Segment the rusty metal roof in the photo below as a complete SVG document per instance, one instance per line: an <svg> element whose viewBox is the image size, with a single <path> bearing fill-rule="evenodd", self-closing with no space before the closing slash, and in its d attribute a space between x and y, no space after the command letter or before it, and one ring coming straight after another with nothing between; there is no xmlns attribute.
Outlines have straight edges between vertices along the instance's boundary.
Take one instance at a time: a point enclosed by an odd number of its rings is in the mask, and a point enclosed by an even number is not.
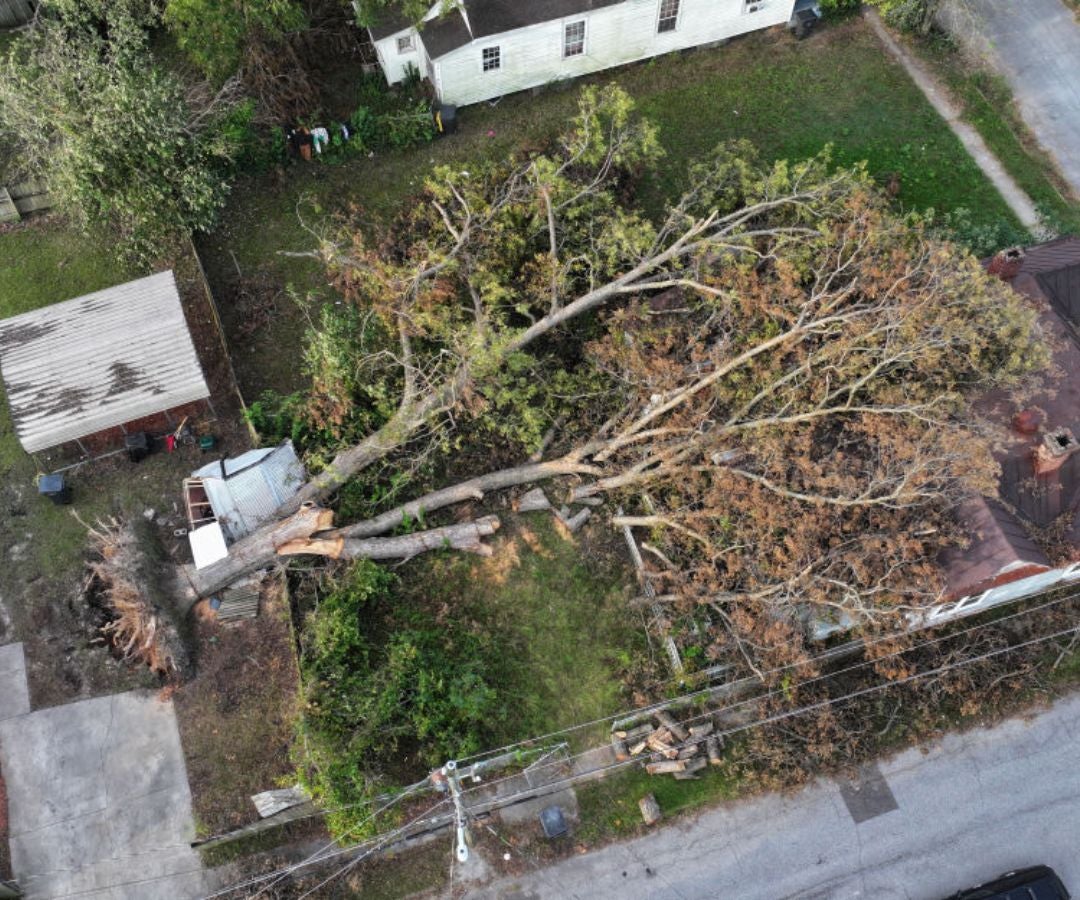
<svg viewBox="0 0 1080 900"><path fill-rule="evenodd" d="M200 479L218 521L227 539L234 542L249 534L266 522L272 520L278 507L297 492L303 484L306 476L304 468L296 454L291 441L287 440L276 447L252 450L232 459L214 461L192 473L192 477Z"/></svg>
<svg viewBox="0 0 1080 900"><path fill-rule="evenodd" d="M210 396L186 322L172 271L167 271L0 321L0 367L17 436L27 452L42 450L184 404Z"/></svg>

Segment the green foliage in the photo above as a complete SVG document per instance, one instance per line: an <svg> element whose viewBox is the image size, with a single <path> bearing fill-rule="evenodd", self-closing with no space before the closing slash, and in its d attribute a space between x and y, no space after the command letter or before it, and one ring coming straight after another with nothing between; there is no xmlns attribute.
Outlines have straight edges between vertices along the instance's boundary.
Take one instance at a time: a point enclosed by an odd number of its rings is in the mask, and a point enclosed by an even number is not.
<svg viewBox="0 0 1080 900"><path fill-rule="evenodd" d="M933 25L934 16L941 4L941 0L867 0L873 5L880 9L885 19L892 25L905 31L927 34Z"/></svg>
<svg viewBox="0 0 1080 900"><path fill-rule="evenodd" d="M212 226L228 192L227 176L236 147L219 127L232 110L226 103L215 108L193 109L188 104L182 83L153 66L140 19L124 13L125 4L116 5L101 26L88 11L86 19L46 17L20 41L19 52L6 62L0 81L0 130L12 135L28 173L44 178L61 207L83 227L113 226L120 232L119 253L144 265L163 253L176 237Z"/></svg>
<svg viewBox="0 0 1080 900"><path fill-rule="evenodd" d="M249 174L259 174L284 161L286 148L284 131L279 126L266 131L255 125L256 102L250 98L243 101L221 119L220 134L227 145L236 148L233 153L235 170Z"/></svg>
<svg viewBox="0 0 1080 900"><path fill-rule="evenodd" d="M435 135L435 126L428 103L419 100L396 112L387 112L377 118L380 140L391 148L400 148L431 141Z"/></svg>
<svg viewBox="0 0 1080 900"><path fill-rule="evenodd" d="M1030 236L1026 230L1010 221L1002 220L991 223L981 223L974 220L970 210L963 208L959 208L936 218L932 209L928 214L928 220L932 223L932 227L942 238L954 241L978 257L990 256L1000 249L1029 242Z"/></svg>
<svg viewBox="0 0 1080 900"><path fill-rule="evenodd" d="M236 73L242 63L245 47L255 36L275 42L288 33L305 28L306 18L302 5L294 0L187 0L168 0L164 16L166 24L175 35L178 45L209 78L219 83Z"/></svg>
<svg viewBox="0 0 1080 900"><path fill-rule="evenodd" d="M393 601L394 577L371 561L361 561L335 582L307 620L304 634L302 666L306 688L302 729L308 755L301 765L301 778L316 799L331 809L361 803L369 798L388 768L394 768L402 753L416 753L428 766L480 750L486 731L506 714L497 703L492 673L496 672L497 649L477 636L452 615L439 622L415 608L401 608ZM362 805L329 816L331 830L341 835L367 816L368 809Z"/></svg>
<svg viewBox="0 0 1080 900"><path fill-rule="evenodd" d="M851 14L857 11L861 5L862 0L819 0L819 5L824 16L828 18L834 18Z"/></svg>
<svg viewBox="0 0 1080 900"><path fill-rule="evenodd" d="M248 405L245 416L259 435L262 443L272 445L289 438L299 448L306 446L310 439L310 433L304 419L304 409L306 398L298 392L284 396L273 391L265 391L258 400Z"/></svg>

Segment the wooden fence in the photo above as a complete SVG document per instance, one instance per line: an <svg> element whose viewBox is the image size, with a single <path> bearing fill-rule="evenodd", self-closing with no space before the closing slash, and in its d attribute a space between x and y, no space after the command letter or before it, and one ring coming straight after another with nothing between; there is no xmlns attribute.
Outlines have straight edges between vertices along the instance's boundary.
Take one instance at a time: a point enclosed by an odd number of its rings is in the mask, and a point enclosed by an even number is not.
<svg viewBox="0 0 1080 900"><path fill-rule="evenodd" d="M0 29L17 27L29 22L33 15L34 6L31 0L0 0Z"/></svg>

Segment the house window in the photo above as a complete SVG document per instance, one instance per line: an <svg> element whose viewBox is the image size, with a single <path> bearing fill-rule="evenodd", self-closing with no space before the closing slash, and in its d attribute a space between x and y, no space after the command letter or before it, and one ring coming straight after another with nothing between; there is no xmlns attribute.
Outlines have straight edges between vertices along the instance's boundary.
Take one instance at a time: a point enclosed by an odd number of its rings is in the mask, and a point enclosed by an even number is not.
<svg viewBox="0 0 1080 900"><path fill-rule="evenodd" d="M499 46L484 48L482 51L482 69L485 72L501 69L501 51Z"/></svg>
<svg viewBox="0 0 1080 900"><path fill-rule="evenodd" d="M744 0L744 11L748 13L755 13L765 6L764 0Z"/></svg>
<svg viewBox="0 0 1080 900"><path fill-rule="evenodd" d="M672 32L676 29L679 11L679 0L660 0L659 15L657 29L658 33Z"/></svg>
<svg viewBox="0 0 1080 900"><path fill-rule="evenodd" d="M577 22L566 24L564 32L564 57L567 58L584 54L585 44L585 38L586 22L583 20Z"/></svg>
<svg viewBox="0 0 1080 900"><path fill-rule="evenodd" d="M397 47L399 55L412 52L415 50L413 37L411 34L397 39Z"/></svg>

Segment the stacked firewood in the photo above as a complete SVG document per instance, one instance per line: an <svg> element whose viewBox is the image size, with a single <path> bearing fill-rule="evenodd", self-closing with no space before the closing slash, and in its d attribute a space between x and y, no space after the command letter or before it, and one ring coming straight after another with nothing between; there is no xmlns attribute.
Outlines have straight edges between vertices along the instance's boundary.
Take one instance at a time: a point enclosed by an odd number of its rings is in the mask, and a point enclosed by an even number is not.
<svg viewBox="0 0 1080 900"><path fill-rule="evenodd" d="M617 761L624 762L636 757L647 757L646 771L651 775L672 774L676 780L688 780L696 778L698 773L709 765L718 766L722 763L721 752L724 743L722 735L715 733L715 723L709 719L688 728L681 724L667 711L661 710L653 716L655 723L645 723L629 729L612 731L612 746Z"/></svg>

